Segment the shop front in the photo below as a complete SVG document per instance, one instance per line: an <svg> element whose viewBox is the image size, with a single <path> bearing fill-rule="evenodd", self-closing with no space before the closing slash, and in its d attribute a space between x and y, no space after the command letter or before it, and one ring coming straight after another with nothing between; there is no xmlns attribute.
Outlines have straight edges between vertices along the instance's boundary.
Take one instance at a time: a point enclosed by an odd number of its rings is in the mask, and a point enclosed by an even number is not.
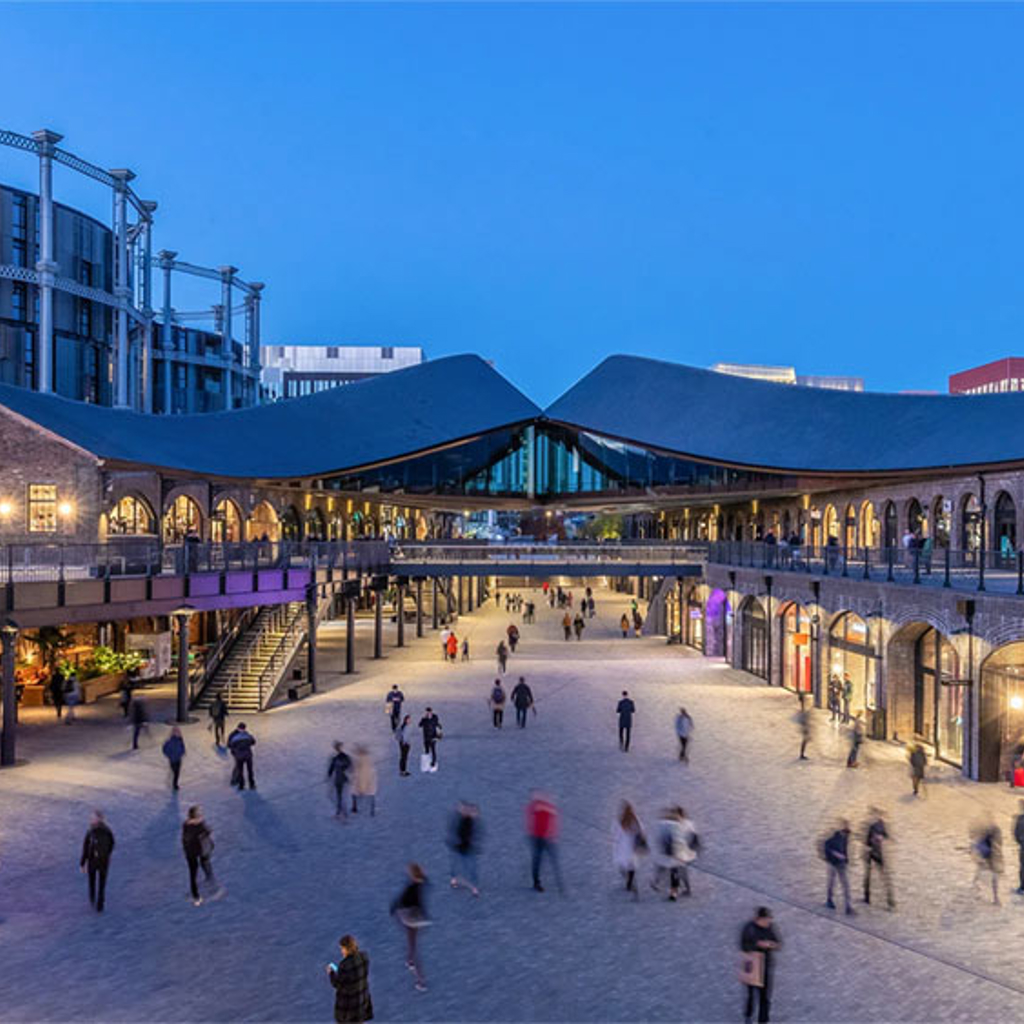
<svg viewBox="0 0 1024 1024"><path fill-rule="evenodd" d="M763 679L767 679L768 624L764 607L757 598L748 597L740 609L740 637L741 641L740 666L743 670Z"/></svg>
<svg viewBox="0 0 1024 1024"><path fill-rule="evenodd" d="M876 738L883 738L885 734L884 713L879 706L879 696L877 690L878 656L870 640L869 628L864 619L851 611L840 616L832 625L829 632L828 668L830 681L837 680L842 690L844 705L848 702L850 715L862 716L869 735Z"/></svg>
<svg viewBox="0 0 1024 1024"><path fill-rule="evenodd" d="M780 626L781 678L782 686L797 693L811 694L813 690L811 648L811 620L804 607L795 602L791 602L784 607L780 614Z"/></svg>
<svg viewBox="0 0 1024 1024"><path fill-rule="evenodd" d="M694 587L687 595L685 610L686 614L685 619L686 626L684 634L684 640L687 645L703 653L705 636L704 610L698 587Z"/></svg>
<svg viewBox="0 0 1024 1024"><path fill-rule="evenodd" d="M980 781L1006 781L1019 760L1024 743L1024 643L1017 642L999 649L986 660L981 669L981 686L978 777Z"/></svg>

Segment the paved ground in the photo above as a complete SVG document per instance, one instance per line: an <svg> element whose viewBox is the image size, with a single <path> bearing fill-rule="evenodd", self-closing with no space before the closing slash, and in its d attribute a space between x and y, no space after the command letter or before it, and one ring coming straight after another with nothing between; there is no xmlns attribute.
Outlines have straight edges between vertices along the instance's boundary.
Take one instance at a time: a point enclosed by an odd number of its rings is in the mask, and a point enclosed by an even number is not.
<svg viewBox="0 0 1024 1024"><path fill-rule="evenodd" d="M794 1021L1024 1019L1024 984L1019 970L1024 904L1010 894L1012 871L1003 876L1004 906L995 909L972 891L967 829L992 813L1007 831L1014 803L1003 789L966 783L939 768L927 800L912 801L900 752L884 745L868 745L869 765L858 773L842 769L843 743L821 717L812 762L798 763L792 697L654 638L624 641L615 634L622 601L599 591L599 614L581 643L561 641L555 613L542 609L509 670L525 674L539 699L526 731L491 729L486 701L494 668L489 653L508 620L492 606L461 621L476 654L471 665L444 665L430 636L376 663L363 659L355 679L335 672L343 660L342 633L325 626L322 647L330 692L255 719L258 791L239 794L227 787L228 768L202 723L189 727L181 798L170 795L159 747L166 729L157 726L145 749L133 754L109 703L68 729L29 715L21 751L30 763L0 776L0 896L3 1020L330 1020L333 994L322 973L343 931L356 933L369 951L377 1020L482 1021L739 1020L735 950L738 928L760 901L773 905L785 943L777 973L776 1019ZM646 889L637 905L623 898L611 860L611 820L623 797L634 800L649 824L666 801L684 803L702 835L704 850L692 900L670 905ZM849 920L824 911L818 836L843 813L859 824L872 801L891 813L899 907L895 915L871 906ZM391 681L400 682L416 715L431 702L446 726L439 774L400 779L381 698ZM378 816L343 826L334 821L323 776L332 739L371 744L382 775ZM568 895L531 892L520 816L530 788L539 783L558 795L565 815L562 851ZM423 862L434 882L429 906L436 923L423 934L430 991L418 995L404 966L401 937L386 910L412 857ZM445 821L460 794L480 802L487 831L480 902L446 888ZM216 834L215 866L229 890L225 900L195 909L187 898L187 874L177 835L185 807L201 801ZM89 810L104 807L118 838L105 915L90 911L77 857ZM626 684L639 705L632 753L616 750L614 704ZM677 764L670 718L681 701L691 710L697 726L691 766Z"/></svg>

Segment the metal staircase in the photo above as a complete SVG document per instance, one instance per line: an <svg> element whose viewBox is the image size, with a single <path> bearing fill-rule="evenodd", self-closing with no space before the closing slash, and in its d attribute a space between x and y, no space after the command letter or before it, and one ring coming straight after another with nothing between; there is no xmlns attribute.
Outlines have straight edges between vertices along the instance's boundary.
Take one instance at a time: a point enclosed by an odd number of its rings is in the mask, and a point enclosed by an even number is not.
<svg viewBox="0 0 1024 1024"><path fill-rule="evenodd" d="M225 656L195 703L197 709L207 709L219 693L231 712L262 712L271 703L288 667L306 638L306 613L304 603L292 603L263 607L247 630L241 635Z"/></svg>

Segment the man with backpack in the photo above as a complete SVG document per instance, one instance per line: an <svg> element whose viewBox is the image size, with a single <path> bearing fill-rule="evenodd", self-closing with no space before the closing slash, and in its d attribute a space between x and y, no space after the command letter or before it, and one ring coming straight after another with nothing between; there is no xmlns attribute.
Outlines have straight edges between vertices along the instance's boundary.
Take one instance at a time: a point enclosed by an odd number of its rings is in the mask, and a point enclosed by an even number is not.
<svg viewBox="0 0 1024 1024"><path fill-rule="evenodd" d="M837 878L842 886L845 903L845 913L850 916L855 914L851 901L848 871L848 842L851 829L848 822L844 820L836 831L831 834L823 843L822 854L828 866L828 877L826 906L830 909L837 909L833 897L834 885Z"/></svg>
<svg viewBox="0 0 1024 1024"><path fill-rule="evenodd" d="M516 720L519 728L526 728L527 711L533 704L532 692L524 678L520 677L518 683L512 690L511 699L516 708Z"/></svg>
<svg viewBox="0 0 1024 1024"><path fill-rule="evenodd" d="M503 724L503 711L506 698L505 692L501 684L500 679L495 678L494 684L489 701L492 712L492 723L494 728L501 729Z"/></svg>

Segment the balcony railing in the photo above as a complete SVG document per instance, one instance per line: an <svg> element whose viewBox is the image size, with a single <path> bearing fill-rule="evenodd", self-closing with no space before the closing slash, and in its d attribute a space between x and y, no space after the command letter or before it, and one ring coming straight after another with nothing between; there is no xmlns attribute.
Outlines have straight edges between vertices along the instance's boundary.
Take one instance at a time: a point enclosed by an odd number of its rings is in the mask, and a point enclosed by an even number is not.
<svg viewBox="0 0 1024 1024"><path fill-rule="evenodd" d="M382 541L317 542L305 541L218 543L196 542L165 544L154 538L124 537L100 544L42 543L0 545L0 585L28 582L59 582L127 577L144 577L294 568L331 568L360 573L386 569L388 562L388 545Z"/></svg>
<svg viewBox="0 0 1024 1024"><path fill-rule="evenodd" d="M435 564L492 563L499 567L504 563L514 562L591 565L597 568L602 564L617 563L669 565L691 565L704 563L706 543L673 543L661 541L616 542L603 543L562 542L556 543L402 542L395 542L392 551L392 567L399 571L402 564Z"/></svg>
<svg viewBox="0 0 1024 1024"><path fill-rule="evenodd" d="M839 545L811 546L742 541L719 541L708 545L708 563L911 585L932 586L977 592L984 591L1006 594L1024 595L1024 551L975 549L882 547L878 548L845 548Z"/></svg>

